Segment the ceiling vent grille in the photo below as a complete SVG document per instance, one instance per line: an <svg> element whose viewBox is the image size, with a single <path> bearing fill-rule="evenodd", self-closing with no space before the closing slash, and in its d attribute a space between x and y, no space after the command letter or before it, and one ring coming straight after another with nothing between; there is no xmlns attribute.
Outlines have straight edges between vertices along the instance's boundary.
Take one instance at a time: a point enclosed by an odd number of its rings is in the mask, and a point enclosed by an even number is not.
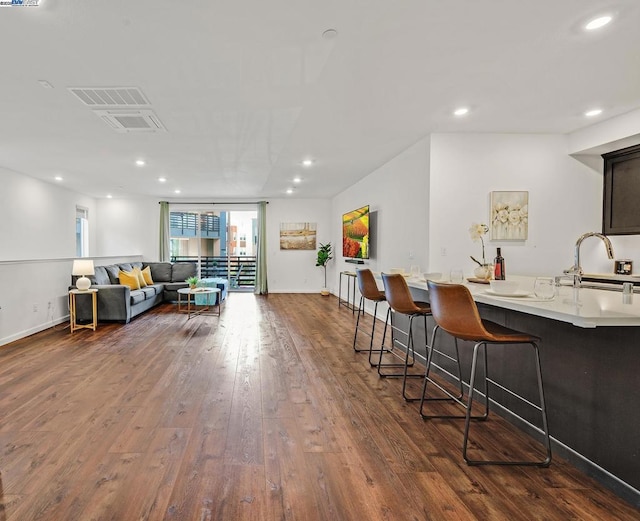
<svg viewBox="0 0 640 521"><path fill-rule="evenodd" d="M72 87L67 89L73 94L84 104L92 108L127 107L135 106L138 107L150 106L149 102L140 89L136 87L87 88L77 87Z"/></svg>
<svg viewBox="0 0 640 521"><path fill-rule="evenodd" d="M153 111L148 100L139 87L69 87L68 90L87 107L91 108L93 112L117 132L125 133L166 131L159 118Z"/></svg>
<svg viewBox="0 0 640 521"><path fill-rule="evenodd" d="M94 112L114 130L121 133L142 132L151 132L166 131L159 119L152 110L148 109L135 110L131 109L122 109L120 110L94 110Z"/></svg>

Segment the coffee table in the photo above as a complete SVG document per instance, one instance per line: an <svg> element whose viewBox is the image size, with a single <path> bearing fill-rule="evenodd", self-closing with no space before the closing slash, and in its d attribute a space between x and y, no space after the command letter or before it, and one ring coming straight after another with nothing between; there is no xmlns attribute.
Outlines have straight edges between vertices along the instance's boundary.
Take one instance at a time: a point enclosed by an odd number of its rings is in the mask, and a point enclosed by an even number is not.
<svg viewBox="0 0 640 521"><path fill-rule="evenodd" d="M212 308L217 307L217 316L220 316L221 312L222 300L219 300L217 306L215 305L216 297L221 291L219 288L197 288L193 289L189 288L182 288L177 290L178 294L178 312L185 313L187 314L189 320L193 316L205 314L215 314ZM203 305L197 305L194 298L198 295L206 296L206 303ZM186 310L182 300L182 296L186 295Z"/></svg>

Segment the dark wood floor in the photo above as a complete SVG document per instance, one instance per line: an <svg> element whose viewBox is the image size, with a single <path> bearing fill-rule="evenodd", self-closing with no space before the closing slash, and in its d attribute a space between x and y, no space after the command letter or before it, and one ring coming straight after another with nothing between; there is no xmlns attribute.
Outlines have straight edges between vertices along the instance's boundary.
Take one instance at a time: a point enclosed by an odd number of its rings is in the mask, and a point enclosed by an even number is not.
<svg viewBox="0 0 640 521"><path fill-rule="evenodd" d="M73 333L59 327L0 348L0 521L63 520L342 520L639 520L640 512L557 458L550 468L469 467L461 461L462 423L458 420L421 420L416 405L401 400L399 380L379 378L362 354L353 354L351 343L355 317L332 297L280 293L264 297L232 293L220 317L199 317L188 320L167 303L125 324L101 324L96 332L88 330ZM493 415L474 440L480 449L516 452L532 443L499 417Z"/></svg>

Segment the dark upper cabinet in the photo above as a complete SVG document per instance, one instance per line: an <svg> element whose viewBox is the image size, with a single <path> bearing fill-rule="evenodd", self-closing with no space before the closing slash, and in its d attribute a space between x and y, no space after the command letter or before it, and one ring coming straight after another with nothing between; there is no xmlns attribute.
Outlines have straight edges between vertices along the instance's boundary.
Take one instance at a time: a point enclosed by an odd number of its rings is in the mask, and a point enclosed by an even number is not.
<svg viewBox="0 0 640 521"><path fill-rule="evenodd" d="M640 234L640 144L635 146L601 155L604 159L603 222L603 234L610 235Z"/></svg>

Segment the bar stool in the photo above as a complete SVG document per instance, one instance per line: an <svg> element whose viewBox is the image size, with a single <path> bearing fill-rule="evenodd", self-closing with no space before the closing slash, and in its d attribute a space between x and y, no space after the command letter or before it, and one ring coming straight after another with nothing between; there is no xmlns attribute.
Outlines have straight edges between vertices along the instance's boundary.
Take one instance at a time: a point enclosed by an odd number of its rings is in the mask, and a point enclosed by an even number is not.
<svg viewBox="0 0 640 521"><path fill-rule="evenodd" d="M456 399L466 410L465 415L455 416L441 416L448 418L456 417L465 419L463 450L463 457L468 465L518 465L548 467L552 459L539 350L539 338L519 331L513 330L481 318L476 305L468 289L464 285L438 283L427 281L432 312L437 328L441 328L455 338L475 342L473 353L468 399L466 404ZM546 459L539 461L475 460L468 457L467 451L471 419L487 419L489 412L489 384L494 385L540 412L542 419L542 431L546 453ZM493 380L489 376L487 345L507 345L523 344L532 346L535 356L539 401L537 405ZM483 348L485 374L484 383L485 407L483 416L472 416L472 407L480 347ZM420 409L420 414L425 418L440 417L423 415L423 410L428 382L434 382L429 377L432 355L431 351L427 363ZM433 336L432 344L436 343Z"/></svg>
<svg viewBox="0 0 640 521"><path fill-rule="evenodd" d="M385 321L382 341L380 349L373 349L373 345L376 326L377 308L379 303L386 301L385 292L378 289L378 287L372 272L368 269L356 270L356 275L361 296L358 308L358 314L355 331L353 345L354 352L363 352L368 351L369 355L369 362L372 367L378 365L372 359L372 353L378 353L380 350L387 351L384 347L390 312L388 309ZM360 316L365 314L364 307L366 299L374 302L374 310L371 330L369 331L360 327ZM360 349L356 347L357 336L360 329L365 334L370 337L369 349Z"/></svg>
<svg viewBox="0 0 640 521"><path fill-rule="evenodd" d="M389 274L381 273L385 290L385 295L390 308L395 314L408 316L409 322L406 330L394 325L393 314L391 320L392 342L392 349L399 345L405 352L404 363L395 364L382 362L383 351L381 349L378 367L378 374L383 377L395 376L403 378L402 395L406 401L416 401L422 399L419 397L408 397L406 391L407 378L422 378L423 374L409 374L407 369L415 364L415 349L413 337L413 322L415 318L422 317L424 321L425 341L425 349L428 354L430 349L427 340L427 316L431 316L431 309L428 303L413 300L404 276L400 274ZM403 367L403 373L382 373L382 367ZM406 339L405 343L398 339L397 334ZM409 360L411 352L411 363Z"/></svg>

